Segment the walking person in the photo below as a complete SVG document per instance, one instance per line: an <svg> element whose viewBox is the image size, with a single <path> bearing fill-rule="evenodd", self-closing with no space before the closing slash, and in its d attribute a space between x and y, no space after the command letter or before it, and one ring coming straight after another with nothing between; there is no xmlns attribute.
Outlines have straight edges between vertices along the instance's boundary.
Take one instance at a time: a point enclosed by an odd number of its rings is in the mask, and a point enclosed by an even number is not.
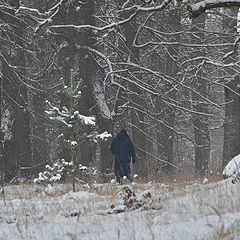
<svg viewBox="0 0 240 240"><path fill-rule="evenodd" d="M116 179L118 183L121 183L123 176L125 176L130 180L131 180L130 175L130 165L131 159L133 164L135 163L136 156L134 147L132 142L125 129L122 129L113 140L111 144L110 149L112 153L115 157L115 173Z"/></svg>

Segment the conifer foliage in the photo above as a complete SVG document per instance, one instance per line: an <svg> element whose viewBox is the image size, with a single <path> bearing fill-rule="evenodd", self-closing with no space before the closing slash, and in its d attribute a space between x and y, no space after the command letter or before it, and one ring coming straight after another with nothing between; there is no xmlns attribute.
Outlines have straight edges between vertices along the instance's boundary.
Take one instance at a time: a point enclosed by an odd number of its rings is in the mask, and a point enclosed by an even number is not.
<svg viewBox="0 0 240 240"><path fill-rule="evenodd" d="M73 172L73 162L68 162L63 159L61 159L54 163L52 166L48 165L45 166L45 170L42 172L40 172L38 178L34 178L34 183L43 184L47 184L57 182L62 182L72 178ZM84 175L92 178L97 175L97 170L93 167L86 168L88 167L81 165L83 164L78 164L76 168L75 167L75 171L77 171L76 175L82 174L80 175L82 176ZM82 181L84 183L81 179L78 180Z"/></svg>
<svg viewBox="0 0 240 240"><path fill-rule="evenodd" d="M81 114L77 111L77 107L81 96L81 89L80 91L81 83L79 80L77 84L74 84L73 73L73 69L71 72L70 84L67 86L62 78L62 89L63 93L68 101L68 106L63 106L60 108L56 106L49 101L47 101L48 109L49 110L45 111L47 115L52 122L55 127L57 127L60 134L58 137L58 141L60 148L65 149L69 149L71 153L71 161L73 165L72 175L73 183L73 191L75 191L75 181L77 170L75 158L76 152L77 147L84 142L92 142L96 143L98 141L105 140L112 135L107 132L104 132L100 134L97 132L97 128L94 116L85 116ZM86 128L82 127L84 126L89 126ZM88 129L87 133L84 129Z"/></svg>

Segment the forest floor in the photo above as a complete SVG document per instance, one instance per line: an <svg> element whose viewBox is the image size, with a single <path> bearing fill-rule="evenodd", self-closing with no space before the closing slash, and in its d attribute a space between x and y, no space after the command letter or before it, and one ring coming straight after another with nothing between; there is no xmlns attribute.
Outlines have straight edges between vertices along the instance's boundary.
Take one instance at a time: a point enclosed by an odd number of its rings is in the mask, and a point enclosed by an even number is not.
<svg viewBox="0 0 240 240"><path fill-rule="evenodd" d="M236 240L240 239L240 183L232 184L230 179L203 184L198 182L193 182L186 184L173 183L167 184L150 182L130 184L138 199L147 190L152 194L149 202L138 207L124 206L123 195L123 185L107 184L94 184L90 187L77 185L77 192L73 193L70 184L54 184L53 188L30 184L12 185L5 186L5 194L0 194L0 240L26 240L30 239L49 240L72 240L85 239L92 240L137 239L146 240L150 239L163 240L212 240L231 239Z"/></svg>

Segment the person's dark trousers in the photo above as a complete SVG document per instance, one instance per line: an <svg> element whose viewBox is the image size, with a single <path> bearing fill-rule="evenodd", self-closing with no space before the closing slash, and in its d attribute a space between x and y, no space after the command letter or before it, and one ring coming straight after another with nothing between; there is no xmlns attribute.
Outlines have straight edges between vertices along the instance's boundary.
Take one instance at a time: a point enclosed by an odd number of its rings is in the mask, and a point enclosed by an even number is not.
<svg viewBox="0 0 240 240"><path fill-rule="evenodd" d="M116 160L115 163L115 174L117 182L120 183L123 177L124 176L125 176L130 180L131 180L130 177L130 167L128 163L127 162L125 163L120 163L120 162Z"/></svg>

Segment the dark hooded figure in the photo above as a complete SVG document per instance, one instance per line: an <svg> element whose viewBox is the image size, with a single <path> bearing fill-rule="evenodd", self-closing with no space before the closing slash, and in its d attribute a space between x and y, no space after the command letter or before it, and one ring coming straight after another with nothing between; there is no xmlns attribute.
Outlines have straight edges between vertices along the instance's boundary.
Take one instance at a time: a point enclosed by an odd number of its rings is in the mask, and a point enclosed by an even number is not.
<svg viewBox="0 0 240 240"><path fill-rule="evenodd" d="M110 149L112 153L115 157L115 174L117 181L118 182L122 182L121 181L124 175L125 176L130 180L130 163L132 158L132 163L134 164L136 156L134 147L125 129L122 129L113 140L111 144Z"/></svg>

